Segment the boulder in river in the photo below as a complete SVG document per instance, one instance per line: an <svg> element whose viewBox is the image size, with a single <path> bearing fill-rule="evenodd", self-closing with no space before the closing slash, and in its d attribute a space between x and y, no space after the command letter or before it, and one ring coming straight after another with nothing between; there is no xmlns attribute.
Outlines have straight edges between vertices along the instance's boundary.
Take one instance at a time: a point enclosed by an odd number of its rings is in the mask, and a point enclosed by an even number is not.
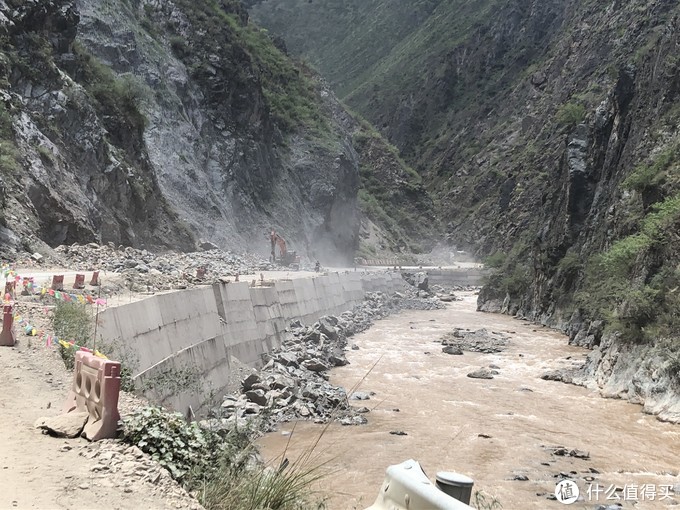
<svg viewBox="0 0 680 510"><path fill-rule="evenodd" d="M491 370L487 368L481 368L479 369L467 374L467 377L479 379L492 379L494 378L493 374Z"/></svg>

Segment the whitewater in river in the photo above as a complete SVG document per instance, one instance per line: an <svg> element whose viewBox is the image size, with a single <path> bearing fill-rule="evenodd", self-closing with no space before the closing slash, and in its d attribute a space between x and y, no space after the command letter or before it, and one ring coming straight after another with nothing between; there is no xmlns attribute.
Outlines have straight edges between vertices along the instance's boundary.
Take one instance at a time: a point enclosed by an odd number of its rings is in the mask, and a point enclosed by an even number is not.
<svg viewBox="0 0 680 510"><path fill-rule="evenodd" d="M349 340L360 348L347 353L350 365L332 370L331 383L375 394L367 401L352 401L352 405L370 407L367 426L320 425L306 422L284 424L261 440L262 454L273 463L284 453L292 462L318 442L306 465L320 465L326 475L317 486L328 498L328 509L364 509L373 503L383 480L386 467L411 458L418 460L431 480L438 470L454 471L474 478L475 489L496 497L506 510L565 508L561 503L548 499L558 480L570 475L578 485L583 499L568 508L588 508L619 503L625 508L643 509L668 508L680 496L666 497L672 489L680 494L680 426L661 422L641 412L641 407L619 400L601 398L596 390L539 379L548 370L581 364L589 351L568 345L566 337L548 329L503 315L475 312L476 295L466 293L463 300L449 304L446 310L404 312L377 322L370 330ZM507 335L511 339L505 351L493 354L469 353L459 356L442 353L441 336L457 327L473 330L484 328ZM491 380L468 378L468 372L495 364L499 373ZM552 454L556 445L588 453L590 458ZM408 435L392 435L392 431L403 431Z"/></svg>

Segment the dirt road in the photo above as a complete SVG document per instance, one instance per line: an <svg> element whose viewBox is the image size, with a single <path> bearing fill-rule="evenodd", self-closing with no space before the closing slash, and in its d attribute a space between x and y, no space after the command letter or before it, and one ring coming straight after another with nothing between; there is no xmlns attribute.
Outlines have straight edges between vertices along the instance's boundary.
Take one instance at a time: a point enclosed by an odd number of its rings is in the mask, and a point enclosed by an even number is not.
<svg viewBox="0 0 680 510"><path fill-rule="evenodd" d="M40 417L60 414L71 378L55 351L46 351L44 347L28 348L28 337L20 337L20 345L14 348L0 347L0 373L2 377L2 390L0 394L0 427L3 437L0 443L0 509L26 508L39 509L159 509L196 507L195 502L185 496L179 488L167 490L168 486L159 486L144 478L144 470L149 470L150 460L144 457L135 460L133 455L124 455L125 446L114 444L93 444L83 439L60 439L51 437L34 428L35 421ZM101 468L102 446L111 449L107 456L120 459L119 464ZM164 477L156 483L168 482Z"/></svg>

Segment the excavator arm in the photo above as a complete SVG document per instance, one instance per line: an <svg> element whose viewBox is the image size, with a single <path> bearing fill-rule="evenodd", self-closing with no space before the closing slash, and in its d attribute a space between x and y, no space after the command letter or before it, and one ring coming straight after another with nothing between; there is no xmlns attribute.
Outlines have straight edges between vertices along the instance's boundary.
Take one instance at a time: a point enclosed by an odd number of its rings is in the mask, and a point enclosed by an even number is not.
<svg viewBox="0 0 680 510"><path fill-rule="evenodd" d="M300 258L294 251L290 253L288 252L285 240L279 235L276 231L272 230L270 235L271 251L271 258L272 262L278 262L283 265L298 268L300 263ZM277 245L279 249L279 257L276 256L276 249Z"/></svg>
<svg viewBox="0 0 680 510"><path fill-rule="evenodd" d="M285 257L287 253L287 249L285 241L276 231L272 231L270 236L271 246L271 252L275 257L275 248L278 244L281 259Z"/></svg>

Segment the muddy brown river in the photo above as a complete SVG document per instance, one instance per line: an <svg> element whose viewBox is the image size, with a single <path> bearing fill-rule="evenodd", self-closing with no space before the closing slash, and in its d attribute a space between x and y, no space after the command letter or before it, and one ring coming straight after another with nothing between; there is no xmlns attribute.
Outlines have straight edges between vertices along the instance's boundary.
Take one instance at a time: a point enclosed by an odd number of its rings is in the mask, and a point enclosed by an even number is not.
<svg viewBox="0 0 680 510"><path fill-rule="evenodd" d="M450 304L446 310L404 312L378 322L368 331L349 340L361 349L347 352L350 365L333 370L330 382L374 394L369 401L352 401L353 405L370 407L367 425L345 427L335 423L328 427L305 422L284 424L260 441L264 456L273 463L284 453L292 461L312 451L307 465L320 465L325 475L317 489L328 497L328 509L364 509L373 503L383 480L386 467L411 458L418 460L432 480L437 470L455 471L474 478L475 489L496 497L506 510L565 508L589 508L620 503L624 508L650 509L670 507L680 496L667 497L672 487L680 493L680 426L664 423L641 413L641 407L623 401L600 398L598 391L539 379L548 370L581 363L588 351L568 345L564 336L542 327L501 315L475 312L476 295L465 294L464 300ZM441 353L440 337L456 327L475 329L485 328L508 335L511 339L506 351L494 354L468 353L458 356ZM577 481L583 499L569 506L546 498L565 474ZM467 378L469 371L495 364L500 372L493 380ZM549 447L561 446L589 453L590 459L554 455ZM404 431L407 435L391 435L390 431Z"/></svg>

